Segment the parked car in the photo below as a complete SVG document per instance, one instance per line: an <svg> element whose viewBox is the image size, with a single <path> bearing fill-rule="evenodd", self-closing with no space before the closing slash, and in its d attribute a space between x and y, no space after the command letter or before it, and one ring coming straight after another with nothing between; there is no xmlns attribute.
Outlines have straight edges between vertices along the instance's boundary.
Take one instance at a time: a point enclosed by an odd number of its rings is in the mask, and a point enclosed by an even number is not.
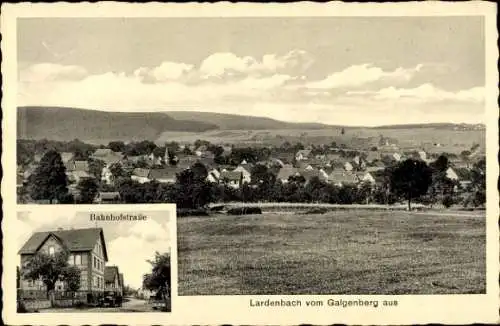
<svg viewBox="0 0 500 326"><path fill-rule="evenodd" d="M166 304L164 300L158 299L153 299L152 298L151 303L153 310L158 310L162 311L165 310L166 306Z"/></svg>
<svg viewBox="0 0 500 326"><path fill-rule="evenodd" d="M123 299L121 295L119 293L111 291L106 291L101 299L100 306L103 307L121 307L122 305Z"/></svg>

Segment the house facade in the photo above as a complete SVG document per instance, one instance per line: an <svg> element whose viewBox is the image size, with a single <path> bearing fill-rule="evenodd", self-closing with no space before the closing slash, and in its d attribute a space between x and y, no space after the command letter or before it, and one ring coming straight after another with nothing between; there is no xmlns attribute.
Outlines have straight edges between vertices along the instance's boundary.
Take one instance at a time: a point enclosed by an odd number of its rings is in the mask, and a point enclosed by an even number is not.
<svg viewBox="0 0 500 326"><path fill-rule="evenodd" d="M102 228L89 228L85 229L58 230L34 233L23 246L19 251L21 266L21 275L23 275L22 270L28 266L29 262L36 254L41 253L51 256L56 254L65 248L69 251L68 264L77 267L80 271L80 291L88 293L86 294L103 292L105 287L104 276L105 265L108 260L106 245ZM20 285L20 290L46 290L44 283L40 280L32 280L26 279L21 276ZM55 287L55 291L64 291L68 289L64 282L58 281Z"/></svg>
<svg viewBox="0 0 500 326"><path fill-rule="evenodd" d="M104 275L105 283L105 290L115 292L122 297L123 293L123 279L122 281L123 276L124 275L120 274L119 269L117 266L106 266Z"/></svg>

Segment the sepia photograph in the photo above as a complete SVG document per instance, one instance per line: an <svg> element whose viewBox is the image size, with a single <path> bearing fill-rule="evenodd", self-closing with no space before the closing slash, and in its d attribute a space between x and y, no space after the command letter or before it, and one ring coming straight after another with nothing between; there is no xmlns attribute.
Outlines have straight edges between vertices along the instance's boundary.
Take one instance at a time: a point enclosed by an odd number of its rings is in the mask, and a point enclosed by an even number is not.
<svg viewBox="0 0 500 326"><path fill-rule="evenodd" d="M174 18L157 19L35 18L18 20L18 71L17 153L18 203L176 203L178 216L179 295L294 294L448 294L485 293L486 188L484 90L485 83L484 20L481 16L462 17Z"/></svg>
<svg viewBox="0 0 500 326"><path fill-rule="evenodd" d="M18 263L16 267L17 313L56 313L150 312L171 312L170 286L171 282L171 254L170 219L169 212L155 211L132 212L114 211L82 210L77 207L68 213L67 205L61 213L47 217L47 209L18 212L17 226L18 234Z"/></svg>
<svg viewBox="0 0 500 326"><path fill-rule="evenodd" d="M102 2L98 4L26 4L2 6L2 44L3 112L2 194L6 216L1 223L5 235L2 285L7 319L12 324L145 324L229 324L258 325L329 324L488 323L498 319L499 299L498 159L498 84L495 5L481 2L455 3L434 1L409 3L237 3L145 4Z"/></svg>

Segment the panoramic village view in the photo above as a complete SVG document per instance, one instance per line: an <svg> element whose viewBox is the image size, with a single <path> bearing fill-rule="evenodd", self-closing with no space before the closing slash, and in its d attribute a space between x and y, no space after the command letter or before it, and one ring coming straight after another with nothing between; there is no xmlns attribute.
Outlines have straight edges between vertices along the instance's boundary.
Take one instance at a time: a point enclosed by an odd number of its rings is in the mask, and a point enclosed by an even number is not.
<svg viewBox="0 0 500 326"><path fill-rule="evenodd" d="M170 311L170 254L164 236L156 237L153 243L146 238L152 234L149 230L140 234L146 226L133 224L149 222L134 221L134 214L125 214L131 220L119 222L130 224L125 226L114 223L88 222L88 212L66 213L55 217L50 221L40 221L41 217L47 214L54 216L53 212L41 210L39 213L25 212L18 213L17 226L22 228L18 239L19 245L19 263L16 269L17 299L17 311L21 313L74 312L137 312ZM165 231L165 226L151 221L147 227ZM134 245L134 252L128 253Z"/></svg>
<svg viewBox="0 0 500 326"><path fill-rule="evenodd" d="M17 117L17 196L19 204L88 204L173 203L177 204L178 295L298 294L428 294L485 293L486 253L486 140L484 92L484 42L481 19L473 17L381 17L309 18L261 18L181 19L36 19L19 22L19 77Z"/></svg>

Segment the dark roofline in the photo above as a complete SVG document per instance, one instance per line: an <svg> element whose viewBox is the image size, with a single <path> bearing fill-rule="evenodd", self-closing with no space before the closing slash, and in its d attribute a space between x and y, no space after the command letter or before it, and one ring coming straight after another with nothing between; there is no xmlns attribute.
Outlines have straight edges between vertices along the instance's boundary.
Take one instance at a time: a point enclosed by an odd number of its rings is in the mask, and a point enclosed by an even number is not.
<svg viewBox="0 0 500 326"><path fill-rule="evenodd" d="M68 249L66 245L57 235L52 232L48 232L48 233L45 238L41 241L39 246L35 248L35 253L38 252L38 251L51 236L55 237L58 240L62 247L64 247L67 251Z"/></svg>
<svg viewBox="0 0 500 326"><path fill-rule="evenodd" d="M102 248L103 246L104 259L106 263L109 259L108 258L107 247L106 242L104 237L104 233L102 228L99 228L100 230L101 241L103 245Z"/></svg>

